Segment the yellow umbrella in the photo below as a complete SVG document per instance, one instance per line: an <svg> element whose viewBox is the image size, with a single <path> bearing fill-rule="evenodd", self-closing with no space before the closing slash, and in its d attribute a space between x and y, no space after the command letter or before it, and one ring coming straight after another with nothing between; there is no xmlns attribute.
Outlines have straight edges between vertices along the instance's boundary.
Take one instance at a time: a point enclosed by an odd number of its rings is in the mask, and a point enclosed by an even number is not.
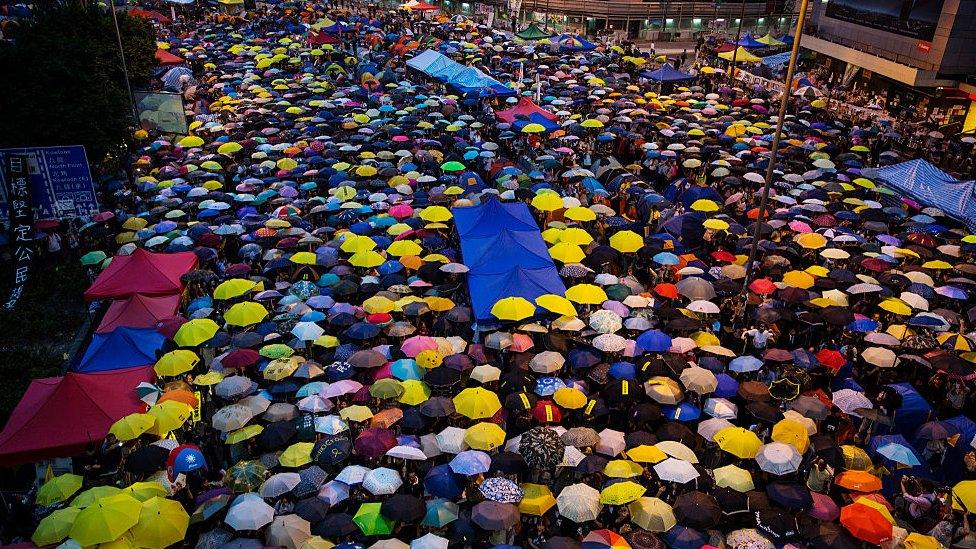
<svg viewBox="0 0 976 549"><path fill-rule="evenodd" d="M796 420L788 419L783 419L776 423L773 427L771 435L772 440L793 446L801 455L804 454L809 446L809 435L805 425Z"/></svg>
<svg viewBox="0 0 976 549"><path fill-rule="evenodd" d="M817 249L824 248L827 244L827 239L822 234L812 232L810 233L804 233L796 235L794 241L802 247L808 249Z"/></svg>
<svg viewBox="0 0 976 549"><path fill-rule="evenodd" d="M241 296L255 287L256 283L250 280L238 278L233 278L223 282L216 287L213 293L214 299L225 300Z"/></svg>
<svg viewBox="0 0 976 549"><path fill-rule="evenodd" d="M554 294L543 294L535 299L535 303L539 306L549 311L563 316L572 317L578 316L578 313L572 303L564 297Z"/></svg>
<svg viewBox="0 0 976 549"><path fill-rule="evenodd" d="M719 346L721 342L713 333L701 331L691 333L691 338L698 347L713 346Z"/></svg>
<svg viewBox="0 0 976 549"><path fill-rule="evenodd" d="M204 145L204 139L194 135L190 135L183 138L178 141L178 145L185 148L199 147Z"/></svg>
<svg viewBox="0 0 976 549"><path fill-rule="evenodd" d="M555 260L564 263L577 263L581 261L586 257L584 252L578 245L567 242L560 242L549 248L550 256Z"/></svg>
<svg viewBox="0 0 976 549"><path fill-rule="evenodd" d="M53 512L40 521L31 539L39 548L48 545L55 545L67 538L77 516L82 510L75 507L67 507Z"/></svg>
<svg viewBox="0 0 976 549"><path fill-rule="evenodd" d="M729 229L730 225L725 221L720 219L712 218L708 218L703 223L703 227L714 230L724 230Z"/></svg>
<svg viewBox="0 0 976 549"><path fill-rule="evenodd" d="M449 209L443 206L429 206L420 211L420 218L425 221L432 222L445 222L453 218L453 216Z"/></svg>
<svg viewBox="0 0 976 549"><path fill-rule="evenodd" d="M643 238L635 232L628 230L623 230L616 233L610 237L609 242L611 247L623 253L634 253L644 246Z"/></svg>
<svg viewBox="0 0 976 549"><path fill-rule="evenodd" d="M334 543L319 536L312 536L305 539L297 549L331 549L336 546Z"/></svg>
<svg viewBox="0 0 976 549"><path fill-rule="evenodd" d="M429 296L424 298L424 301L433 312L443 312L448 311L454 308L456 304L450 299L438 296Z"/></svg>
<svg viewBox="0 0 976 549"><path fill-rule="evenodd" d="M524 126L521 131L524 133L541 133L547 131L543 125L536 123L531 123Z"/></svg>
<svg viewBox="0 0 976 549"><path fill-rule="evenodd" d="M525 483L520 486L524 494L522 499L519 504L519 511L523 514L542 516L556 504L556 500L553 495L549 487L541 484Z"/></svg>
<svg viewBox="0 0 976 549"><path fill-rule="evenodd" d="M554 401L560 406L569 410L574 410L582 408L587 404L588 400L587 396L577 388L573 387L563 387L556 390L553 396Z"/></svg>
<svg viewBox="0 0 976 549"><path fill-rule="evenodd" d="M223 373L218 371L210 371L205 374L197 376L193 378L193 384L199 386L208 386L215 385L224 379Z"/></svg>
<svg viewBox="0 0 976 549"><path fill-rule="evenodd" d="M497 395L492 391L479 387L465 388L456 396L453 399L456 411L462 415L471 419L479 419L491 417L501 408L501 404Z"/></svg>
<svg viewBox="0 0 976 549"><path fill-rule="evenodd" d="M344 408L340 410L339 414L341 418L349 421L360 422L366 421L374 416L372 410L365 406L359 405L352 405Z"/></svg>
<svg viewBox="0 0 976 549"><path fill-rule="evenodd" d="M598 286L591 284L578 284L566 290L566 298L576 303L583 304L601 304L609 299L604 290Z"/></svg>
<svg viewBox="0 0 976 549"><path fill-rule="evenodd" d="M604 468L603 473L609 477L618 478L630 478L642 475L645 469L638 464L630 460L616 459L608 462Z"/></svg>
<svg viewBox="0 0 976 549"><path fill-rule="evenodd" d="M174 430L180 428L189 419L192 414L193 409L185 403L173 400L167 400L149 408L147 413L155 418L155 424L147 432L154 435L163 436Z"/></svg>
<svg viewBox="0 0 976 549"><path fill-rule="evenodd" d="M300 251L292 255L289 259L292 263L304 265L316 265L317 261L317 257L314 253L307 251Z"/></svg>
<svg viewBox="0 0 976 549"><path fill-rule="evenodd" d="M586 230L576 227L570 227L559 231L557 241L563 243L575 244L581 246L585 246L593 242L593 238Z"/></svg>
<svg viewBox="0 0 976 549"><path fill-rule="evenodd" d="M245 327L256 324L262 321L268 314L267 309L260 303L250 301L235 304L228 309L223 316L228 325Z"/></svg>
<svg viewBox="0 0 976 549"><path fill-rule="evenodd" d="M695 211L706 212L712 212L719 211L721 208L715 201L707 199L698 199L691 204L691 209Z"/></svg>
<svg viewBox="0 0 976 549"><path fill-rule="evenodd" d="M931 536L921 534L917 532L911 532L905 539L903 543L907 549L942 549L943 547L937 539Z"/></svg>
<svg viewBox="0 0 976 549"><path fill-rule="evenodd" d="M905 302L899 298L889 297L879 303L879 308L898 315L907 316L912 314L912 308Z"/></svg>
<svg viewBox="0 0 976 549"><path fill-rule="evenodd" d="M300 442L291 445L280 454L278 459L280 464L284 467L300 467L309 463L312 461L311 454L314 444L310 442Z"/></svg>
<svg viewBox="0 0 976 549"><path fill-rule="evenodd" d="M260 425L247 425L239 429L229 432L225 440L225 444L236 444L252 438L263 432L264 427Z"/></svg>
<svg viewBox="0 0 976 549"><path fill-rule="evenodd" d="M507 435L504 430L496 424L487 422L479 422L466 430L464 440L470 447L478 450L489 451L493 450L503 444Z"/></svg>
<svg viewBox="0 0 976 549"><path fill-rule="evenodd" d="M507 297L499 300L492 306L491 313L500 320L507 321L518 321L533 316L537 307L523 297L514 296L516 297Z"/></svg>
<svg viewBox="0 0 976 549"><path fill-rule="evenodd" d="M403 394L399 395L398 401L409 406L416 406L428 400L431 394L430 388L422 380L406 380L401 383L404 390Z"/></svg>
<svg viewBox="0 0 976 549"><path fill-rule="evenodd" d="M162 549L183 540L189 523L189 516L179 502L159 497L153 497L142 504L138 521L131 531L133 544L138 547L153 549Z"/></svg>
<svg viewBox="0 0 976 549"><path fill-rule="evenodd" d="M808 289L814 285L815 281L813 276L803 271L794 270L785 273L782 280L785 285L803 289Z"/></svg>
<svg viewBox="0 0 976 549"><path fill-rule="evenodd" d="M651 445L642 444L626 451L626 455L632 460L639 463L656 463L662 461L668 457L661 449Z"/></svg>
<svg viewBox="0 0 976 549"><path fill-rule="evenodd" d="M713 439L721 449L737 457L752 459L757 455L762 443L755 433L747 429L735 426L720 429L715 435Z"/></svg>
<svg viewBox="0 0 976 549"><path fill-rule="evenodd" d="M193 369L200 359L193 351L179 349L167 353L160 357L155 364L154 368L158 376L178 376Z"/></svg>
<svg viewBox="0 0 976 549"><path fill-rule="evenodd" d="M385 258L377 252L370 250L371 251L361 252L355 254L349 258L349 263L355 267L366 268L371 268L379 266L385 262Z"/></svg>
<svg viewBox="0 0 976 549"><path fill-rule="evenodd" d="M537 195L531 200L531 205L538 210L548 212L562 209L564 206L562 199L559 194L548 192Z"/></svg>
<svg viewBox="0 0 976 549"><path fill-rule="evenodd" d="M619 482L612 484L601 491L600 496L600 503L607 505L623 505L634 501L643 496L646 491L645 487L633 481L627 481Z"/></svg>
<svg viewBox="0 0 976 549"><path fill-rule="evenodd" d="M754 482L750 472L734 465L730 464L713 470L715 480L717 487L730 488L739 492L747 492L755 489Z"/></svg>
<svg viewBox="0 0 976 549"><path fill-rule="evenodd" d="M120 488L113 486L98 486L88 489L82 492L73 498L70 505L79 509L87 507L91 505L99 499L110 496L122 493Z"/></svg>
<svg viewBox="0 0 976 549"><path fill-rule="evenodd" d="M845 468L854 470L867 471L873 467L873 462L865 450L857 446L849 445L842 445L841 449L844 461Z"/></svg>
<svg viewBox="0 0 976 549"><path fill-rule="evenodd" d="M233 142L226 142L219 146L217 150L218 154L231 155L240 151L244 148L238 143Z"/></svg>
<svg viewBox="0 0 976 549"><path fill-rule="evenodd" d="M49 506L66 500L79 490L83 483L83 476L67 473L59 475L44 483L38 490L35 501L38 505L45 506Z"/></svg>
<svg viewBox="0 0 976 549"><path fill-rule="evenodd" d="M376 242L366 236L357 235L353 234L349 234L343 241L340 247L342 251L355 254L372 250L376 248Z"/></svg>
<svg viewBox="0 0 976 549"><path fill-rule="evenodd" d="M951 269L952 265L947 262L943 260L930 260L932 261L927 261L921 265L923 269L924 268L936 270L944 270Z"/></svg>
<svg viewBox="0 0 976 549"><path fill-rule="evenodd" d="M653 532L665 532L676 525L677 521L672 508L668 503L656 497L642 497L628 505L632 521L643 529Z"/></svg>
<svg viewBox="0 0 976 549"><path fill-rule="evenodd" d="M418 244L411 240L401 240L395 241L386 249L388 254L395 257L410 256L414 256L419 255L423 252L423 248Z"/></svg>
<svg viewBox="0 0 976 549"><path fill-rule="evenodd" d="M168 493L165 487L157 481L142 481L135 482L123 490L123 493L127 493L142 503L154 497L166 497Z"/></svg>
<svg viewBox="0 0 976 549"><path fill-rule="evenodd" d="M395 306L394 302L385 296L375 295L365 300L362 304L363 309L369 314L382 313L388 313L394 310Z"/></svg>
<svg viewBox="0 0 976 549"><path fill-rule="evenodd" d="M564 213L564 217L571 220L583 222L592 221L596 219L596 214L588 208L577 206L567 209Z"/></svg>
<svg viewBox="0 0 976 549"><path fill-rule="evenodd" d="M124 442L136 439L144 433L151 429L155 423L155 417L147 414L137 413L132 413L114 422L110 428L109 433L115 435L118 440Z"/></svg>
<svg viewBox="0 0 976 549"><path fill-rule="evenodd" d="M117 539L138 522L142 506L140 502L127 494L118 494L101 498L91 505L82 510L75 518L74 523L70 531L70 537L83 546L90 546L110 542Z"/></svg>
<svg viewBox="0 0 976 549"><path fill-rule="evenodd" d="M182 347L195 347L212 338L219 331L219 326L211 319L204 318L200 319L193 319L183 324L178 330L173 339L176 344Z"/></svg>
<svg viewBox="0 0 976 549"><path fill-rule="evenodd" d="M603 128L604 124L600 121L596 119L591 118L585 120L580 123L581 126L586 128L595 129Z"/></svg>
<svg viewBox="0 0 976 549"><path fill-rule="evenodd" d="M373 166L369 165L362 165L357 167L355 171L355 175L362 177L370 177L375 176L378 172L377 168Z"/></svg>
<svg viewBox="0 0 976 549"><path fill-rule="evenodd" d="M293 356L291 357L276 359L270 362L263 371L264 378L273 381L279 381L290 376L296 371L303 361L300 357Z"/></svg>

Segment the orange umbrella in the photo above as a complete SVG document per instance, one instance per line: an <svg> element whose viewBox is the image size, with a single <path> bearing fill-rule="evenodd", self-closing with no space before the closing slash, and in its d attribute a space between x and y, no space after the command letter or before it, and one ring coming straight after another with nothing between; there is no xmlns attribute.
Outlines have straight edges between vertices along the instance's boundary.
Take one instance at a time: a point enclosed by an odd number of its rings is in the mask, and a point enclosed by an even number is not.
<svg viewBox="0 0 976 549"><path fill-rule="evenodd" d="M157 403L164 402L168 400L172 400L186 404L192 408L196 408L199 404L199 400L195 394L189 391L181 389L171 390L164 393L158 398Z"/></svg>
<svg viewBox="0 0 976 549"><path fill-rule="evenodd" d="M853 491L864 492L875 492L881 490L882 486L881 479L876 476L865 471L855 470L850 470L840 473L835 479L835 484Z"/></svg>
<svg viewBox="0 0 976 549"><path fill-rule="evenodd" d="M881 512L867 505L860 503L855 503L842 508L840 517L842 525L849 530L854 537L872 544L879 545L891 539L893 531L893 525Z"/></svg>

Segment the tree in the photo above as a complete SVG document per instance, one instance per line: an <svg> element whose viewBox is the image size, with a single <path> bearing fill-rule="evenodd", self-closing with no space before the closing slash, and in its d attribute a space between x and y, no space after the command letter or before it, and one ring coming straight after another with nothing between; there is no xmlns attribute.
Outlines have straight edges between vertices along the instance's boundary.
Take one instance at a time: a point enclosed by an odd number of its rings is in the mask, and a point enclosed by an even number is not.
<svg viewBox="0 0 976 549"><path fill-rule="evenodd" d="M0 47L0 111L5 115L0 127L0 147L48 146L81 144L86 147L89 160L96 164L120 158L127 135L134 122L111 13L92 2L66 0L47 4L40 3L30 18L18 30L12 44ZM156 63L154 33L148 20L118 12L118 21L132 88L141 88L149 83Z"/></svg>

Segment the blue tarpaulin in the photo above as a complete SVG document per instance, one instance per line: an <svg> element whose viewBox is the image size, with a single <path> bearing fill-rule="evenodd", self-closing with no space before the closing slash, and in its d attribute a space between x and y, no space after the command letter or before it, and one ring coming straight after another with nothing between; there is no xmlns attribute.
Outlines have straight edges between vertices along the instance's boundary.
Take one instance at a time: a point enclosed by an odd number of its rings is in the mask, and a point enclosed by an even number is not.
<svg viewBox="0 0 976 549"><path fill-rule="evenodd" d="M534 123L542 125L546 130L548 132L552 132L560 128L559 124L538 113L532 113L527 116L515 119L512 125L514 129L519 131L528 124Z"/></svg>
<svg viewBox="0 0 976 549"><path fill-rule="evenodd" d="M154 328L140 328L120 327L108 333L94 334L84 355L78 363L72 366L71 371L89 373L126 368L156 363L156 351L162 348L166 338Z"/></svg>
<svg viewBox="0 0 976 549"><path fill-rule="evenodd" d="M568 52L591 51L596 49L596 45L590 42L581 36L570 34L561 34L554 39L554 42L558 45L561 52Z"/></svg>
<svg viewBox="0 0 976 549"><path fill-rule="evenodd" d="M780 53L764 57L761 62L764 65L775 68L788 63L791 55L790 51Z"/></svg>
<svg viewBox="0 0 976 549"><path fill-rule="evenodd" d="M532 214L524 203L503 203L496 200L489 200L479 206L453 209L456 226L460 237L463 260L470 269L467 276L475 319L480 322L497 322L490 310L496 302L504 297L519 296L532 302L538 296L550 293L564 296L565 289Z"/></svg>
<svg viewBox="0 0 976 549"><path fill-rule="evenodd" d="M917 201L924 206L938 207L949 216L960 221L972 230L976 228L976 180L963 181L955 178L926 161L921 159L917 159L874 170L865 170L865 177L876 177L884 181L886 186Z"/></svg>
<svg viewBox="0 0 976 549"><path fill-rule="evenodd" d="M653 71L642 71L639 76L660 82L671 82L693 80L695 77L674 68L671 64L665 63L659 68Z"/></svg>
<svg viewBox="0 0 976 549"><path fill-rule="evenodd" d="M758 41L750 35L747 35L741 39L737 43L737 45L747 48L765 48L770 47L769 45Z"/></svg>
<svg viewBox="0 0 976 549"><path fill-rule="evenodd" d="M441 53L428 49L407 61L406 65L446 84L453 87L463 94L481 97L490 96L504 97L517 95L515 91L476 68L463 65L452 60Z"/></svg>

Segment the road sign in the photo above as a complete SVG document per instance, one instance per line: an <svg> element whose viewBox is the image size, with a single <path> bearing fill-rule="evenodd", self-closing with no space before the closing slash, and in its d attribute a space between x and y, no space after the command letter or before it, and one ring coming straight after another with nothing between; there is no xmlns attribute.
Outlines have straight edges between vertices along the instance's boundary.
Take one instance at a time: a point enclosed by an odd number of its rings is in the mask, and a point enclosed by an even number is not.
<svg viewBox="0 0 976 549"><path fill-rule="evenodd" d="M0 150L0 164L5 163L8 155L23 154L28 157L31 192L31 200L35 213L35 219L58 218L68 218L89 215L99 212L95 190L84 147L80 146L7 149ZM9 221L9 208L6 190L9 184L6 180L0 180L0 219L5 223ZM0 177L7 177L1 173Z"/></svg>

